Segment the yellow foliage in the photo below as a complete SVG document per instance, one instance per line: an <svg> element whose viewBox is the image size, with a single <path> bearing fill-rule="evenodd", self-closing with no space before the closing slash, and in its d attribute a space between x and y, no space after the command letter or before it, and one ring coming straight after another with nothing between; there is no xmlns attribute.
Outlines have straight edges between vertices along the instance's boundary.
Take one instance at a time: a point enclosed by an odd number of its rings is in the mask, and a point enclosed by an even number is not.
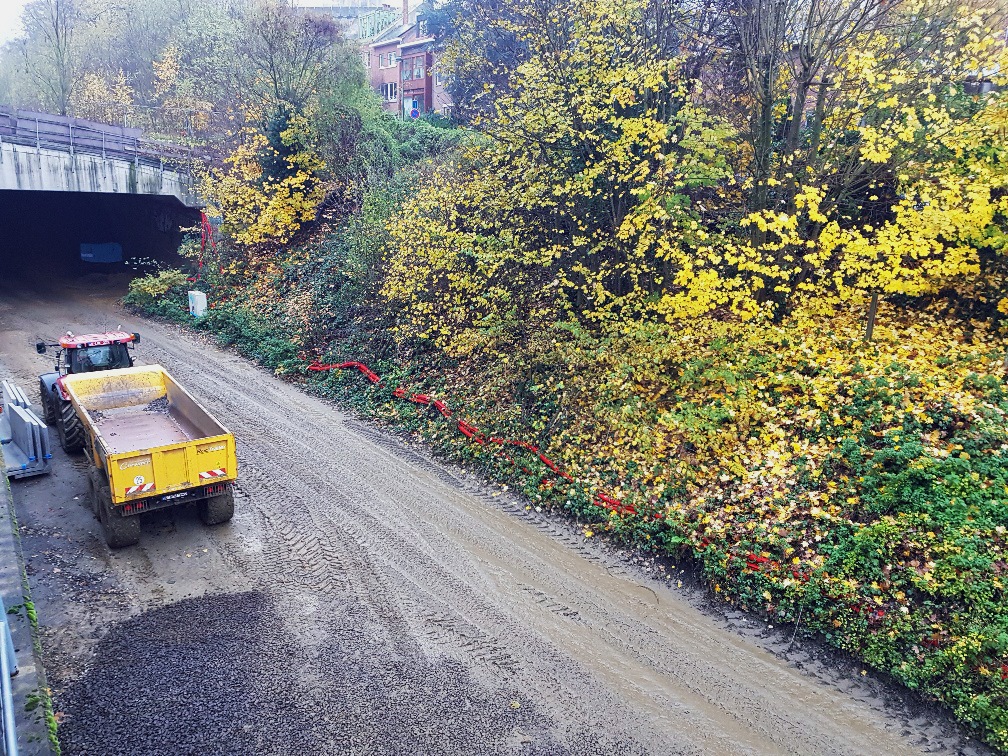
<svg viewBox="0 0 1008 756"><path fill-rule="evenodd" d="M285 174L277 179L264 175L262 160L264 154L279 155L262 133L249 129L244 132L242 142L225 161L224 168L210 170L202 179L202 189L225 218L221 228L240 244L286 243L305 222L314 219L317 208L326 195L326 188L318 178L325 165L315 150L308 120L303 116L294 116L280 136L284 146L298 148L284 158Z"/></svg>
<svg viewBox="0 0 1008 756"><path fill-rule="evenodd" d="M496 92L492 111L477 123L483 135L473 139L455 164L436 172L393 223L385 296L403 305L399 337L427 337L456 355L490 347L504 353L528 340L532 331L562 319L595 326L653 320L672 322L716 314L744 321L759 320L785 305L825 313L839 302L860 302L870 292L919 296L951 287L997 286L997 275L983 270L981 254L1008 251L1008 143L1004 138L1008 101L1005 90L966 98L954 92L921 98L920 91L939 92L939 82L966 78L972 70L1008 71L1006 51L984 27L984 17L961 14L960 23L938 32L942 58L911 71L894 64L894 25L856 36L838 56L831 86L842 95L825 115L821 164L793 170L782 152L765 186L792 201L756 211L748 209L757 186L730 166L745 168L752 157L738 150L732 128L704 107L700 85L684 79L679 62L625 46L643 12L643 1L576 0L556 9L522 4L523 22L501 21L503 30L518 34L531 52L511 73L507 92ZM845 171L867 177L837 194ZM875 165L892 175L884 201ZM863 205L888 203L870 215Z"/></svg>
<svg viewBox="0 0 1008 756"><path fill-rule="evenodd" d="M110 123L121 123L125 112L132 106L134 93L127 81L123 71L119 70L116 76L110 80L97 72L88 72L83 75L80 85L74 90L72 101L73 113L78 117Z"/></svg>
<svg viewBox="0 0 1008 756"><path fill-rule="evenodd" d="M161 102L163 108L185 118L186 128L193 130L201 130L208 128L210 112L213 108L213 104L196 93L200 90L199 82L187 76L179 59L179 52L176 46L170 45L162 52L162 59L153 61L155 95Z"/></svg>

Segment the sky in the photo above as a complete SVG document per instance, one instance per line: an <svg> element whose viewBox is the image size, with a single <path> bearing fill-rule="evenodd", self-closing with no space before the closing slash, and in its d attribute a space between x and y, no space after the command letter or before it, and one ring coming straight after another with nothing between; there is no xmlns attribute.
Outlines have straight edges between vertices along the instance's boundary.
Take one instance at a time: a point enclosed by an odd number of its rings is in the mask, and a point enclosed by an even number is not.
<svg viewBox="0 0 1008 756"><path fill-rule="evenodd" d="M21 12L26 0L0 0L0 45L15 37L21 31L20 18Z"/></svg>
<svg viewBox="0 0 1008 756"><path fill-rule="evenodd" d="M22 9L28 0L0 0L0 45L17 36L21 30L20 17ZM296 0L296 5L305 6L328 5L333 0ZM393 0L389 3L398 8ZM409 5L414 6L413 1Z"/></svg>

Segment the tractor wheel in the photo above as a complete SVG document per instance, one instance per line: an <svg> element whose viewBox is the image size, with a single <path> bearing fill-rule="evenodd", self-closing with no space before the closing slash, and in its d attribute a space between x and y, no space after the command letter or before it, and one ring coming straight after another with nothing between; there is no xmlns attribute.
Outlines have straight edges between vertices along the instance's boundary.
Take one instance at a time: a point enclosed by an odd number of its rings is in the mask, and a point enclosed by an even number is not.
<svg viewBox="0 0 1008 756"><path fill-rule="evenodd" d="M44 415L44 422L48 425L52 425L57 421L56 410L49 392L44 382L40 379L39 383L40 399Z"/></svg>
<svg viewBox="0 0 1008 756"><path fill-rule="evenodd" d="M57 425L61 446L68 453L77 453L83 449L85 440L85 432L71 402L61 400Z"/></svg>
<svg viewBox="0 0 1008 756"><path fill-rule="evenodd" d="M140 534L139 515L125 516L113 506L109 484L102 479L96 491L96 500L95 504L98 508L98 514L106 542L110 548L117 549L137 544Z"/></svg>
<svg viewBox="0 0 1008 756"><path fill-rule="evenodd" d="M225 493L202 500L198 505L200 517L205 525L217 525L231 520L234 513L234 496L232 487L228 487Z"/></svg>

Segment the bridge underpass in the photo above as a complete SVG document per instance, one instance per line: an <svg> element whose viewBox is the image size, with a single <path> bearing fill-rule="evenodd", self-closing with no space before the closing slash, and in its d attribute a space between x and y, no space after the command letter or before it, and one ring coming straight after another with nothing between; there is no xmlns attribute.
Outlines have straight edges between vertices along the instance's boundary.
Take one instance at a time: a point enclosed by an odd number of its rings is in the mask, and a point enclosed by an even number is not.
<svg viewBox="0 0 1008 756"><path fill-rule="evenodd" d="M90 273L123 273L136 271L136 261L154 260L167 265L178 265L181 261L177 251L183 237L180 228L199 225L199 211L185 206L173 198L153 195L112 194L70 192L0 190L0 278L74 277ZM81 244L119 243L122 250L122 262L98 263L81 260ZM148 270L153 266L141 264L140 271Z"/></svg>
<svg viewBox="0 0 1008 756"><path fill-rule="evenodd" d="M0 278L22 277L28 274L74 276L90 272L112 273L136 271L136 261L154 260L170 264L179 264L177 250L183 236L180 228L198 225L200 200L193 191L192 166L199 159L189 147L145 138L141 130L0 106ZM121 262L84 262L81 245L117 244L121 249Z"/></svg>

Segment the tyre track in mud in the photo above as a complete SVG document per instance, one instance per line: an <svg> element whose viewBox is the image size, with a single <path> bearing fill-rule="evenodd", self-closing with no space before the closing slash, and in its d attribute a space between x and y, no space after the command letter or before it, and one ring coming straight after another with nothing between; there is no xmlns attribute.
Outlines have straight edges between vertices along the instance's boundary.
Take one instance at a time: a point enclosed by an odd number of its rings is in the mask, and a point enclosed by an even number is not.
<svg viewBox="0 0 1008 756"><path fill-rule="evenodd" d="M382 449L389 462L380 466L384 477L376 494L373 481L356 473L352 459L359 459L362 451L351 444L346 450L326 449L329 468L339 474L319 472L317 449L293 439L324 435L332 426L306 417L268 425L243 414L242 407L226 398L240 385L229 372L202 372L202 381L216 384L207 405L220 417L243 418L230 424L237 436L254 433L260 442L253 450L239 442L240 463L252 462L251 477L241 468L241 488L251 500L258 496L257 488L271 495L273 518L283 517L285 525L299 532L295 539L316 540L310 533L318 529L318 511L327 512L330 526L325 533L349 532L351 539L336 566L370 589L354 591L358 601L373 610L380 624L400 620L404 604L410 606L412 633L463 659L483 665L508 679L514 676L523 654L510 651L500 642L500 628L507 625L507 618L498 612L486 617L487 605L477 612L478 598L453 572L443 570L431 555L438 547L430 547L430 538L441 540L438 534L416 534L428 548L423 552L401 533L410 533L416 521L414 512L400 509L405 501L400 497L398 511L381 510L380 514L359 502L363 497L373 502L384 499L383 489L415 488L430 496L430 484L419 486L417 479L398 474L403 465ZM275 490L280 485L276 475L261 476L264 458L260 450L284 443L284 439L306 454L292 453L284 469L283 493ZM258 567L262 575L277 575L277 566L290 562L291 546ZM569 663L560 663L554 678L557 697L571 686ZM292 491L305 498L315 491L312 510L290 507ZM363 552L379 555L379 559L353 563L349 555ZM276 412L259 397L252 400L263 413ZM386 572L391 571L401 589L391 592ZM395 569L393 555L406 558L407 569ZM195 374L189 376L168 367L184 383L198 379ZM165 364L174 361L176 355L164 354L158 358ZM397 606L390 606L391 595L396 595ZM516 627L513 632L521 634L524 628ZM528 637L523 645L537 641Z"/></svg>
<svg viewBox="0 0 1008 756"><path fill-rule="evenodd" d="M420 615L434 630L459 642L458 650L472 659L515 672L524 658L528 673L520 676L523 687L538 688L541 696L560 708L577 711L577 720L590 715L571 691L587 692L597 688L588 672L576 681L574 664L563 657L549 665L546 652L533 655L543 640L497 611L491 603L483 602L451 571L438 572L435 562L415 549L399 534L415 530L424 517L440 519L445 511L410 505L420 497L403 495L412 488L433 501L457 498L451 474L425 459L421 466L438 474L424 477L402 465L402 460L387 450L393 442L376 444L374 449L386 462L377 466L385 477L381 489L400 492L395 511L383 510L379 518L372 509L388 497L368 495L372 508L357 503L369 485L377 487L366 475L351 481L333 479L318 470L317 449L295 439L302 437L322 438L328 424L321 425L306 417L277 423L271 428L256 420L248 423L239 406L224 406L218 416L236 418L233 430L240 436L253 430L261 448L288 447L286 488L301 491L312 478L316 487L331 494L314 502L317 508L337 502L334 513L353 527L356 543L381 556L384 569L397 555L400 573L411 583L411 589L398 595L412 604L425 595L429 609ZM630 655L618 660L595 655L595 673L604 663L611 685L636 679L641 689L656 688L648 669L655 667L672 669L655 646L640 651L639 640L613 632L613 627L632 628L631 622L610 613L595 622L596 637ZM762 701L729 695L737 689L727 680L718 686L729 720L716 722L691 721L689 741L711 742L753 740L752 724L766 718ZM241 381L212 369L186 376L178 374L184 385L198 380L216 383L211 395L219 399L238 389ZM658 692L658 702L642 700L649 717L639 720L633 730L646 730L676 708L675 701ZM775 738L787 732L787 723L778 720L758 727L765 740L755 743L759 749L773 749ZM699 694L704 682L697 681L678 691L677 698L692 698L690 710L702 710L710 704ZM485 557L491 554L502 564L516 555L505 550L506 540L481 539ZM288 513L309 531L319 527L305 508L295 508ZM262 415L276 412L262 395L251 401ZM331 468L346 473L356 472L347 459L334 458ZM543 689L542 671L551 667L553 684ZM454 617L444 617L445 609L454 606L462 610ZM732 732L733 719L744 717L744 727ZM693 666L699 677L708 679L712 672ZM626 662L632 659L640 665L633 675ZM435 597L423 586L437 586L441 589ZM513 652L501 645L501 636L506 636ZM718 749L731 753L730 742L723 742ZM286 495L277 502L284 507L291 502ZM478 531L478 522L461 526ZM535 559L527 549L522 561ZM175 362L173 354L169 359L159 358L164 363ZM486 585L482 593L491 594L492 586ZM379 610L382 620L392 612ZM300 537L316 540L303 530ZM380 575L376 564L367 566ZM471 581L477 578L469 567ZM364 600L374 601L373 593ZM582 647L591 643L585 638Z"/></svg>
<svg viewBox="0 0 1008 756"><path fill-rule="evenodd" d="M340 607L359 607L366 630L385 638L390 648L414 646L432 658L447 654L488 685L519 689L551 719L561 740L570 742L586 730L608 732L609 743L648 753L882 753L963 752L971 746L884 703L859 680L840 678L810 663L808 674L712 620L662 583L637 576L619 560L560 524L470 475L434 461L394 437L305 394L244 361L167 326L150 323L143 328L142 362L162 364L239 437L239 488L235 521L202 537L244 581L295 606L310 606L308 616L297 618L310 646L326 636L323 627ZM137 319L109 312L107 303L77 302L69 304L23 302L43 324L24 316L24 330L65 331L60 317L93 323L133 322ZM146 574L136 579L158 581L167 569L152 556L140 560ZM318 659L315 671L329 669Z"/></svg>

